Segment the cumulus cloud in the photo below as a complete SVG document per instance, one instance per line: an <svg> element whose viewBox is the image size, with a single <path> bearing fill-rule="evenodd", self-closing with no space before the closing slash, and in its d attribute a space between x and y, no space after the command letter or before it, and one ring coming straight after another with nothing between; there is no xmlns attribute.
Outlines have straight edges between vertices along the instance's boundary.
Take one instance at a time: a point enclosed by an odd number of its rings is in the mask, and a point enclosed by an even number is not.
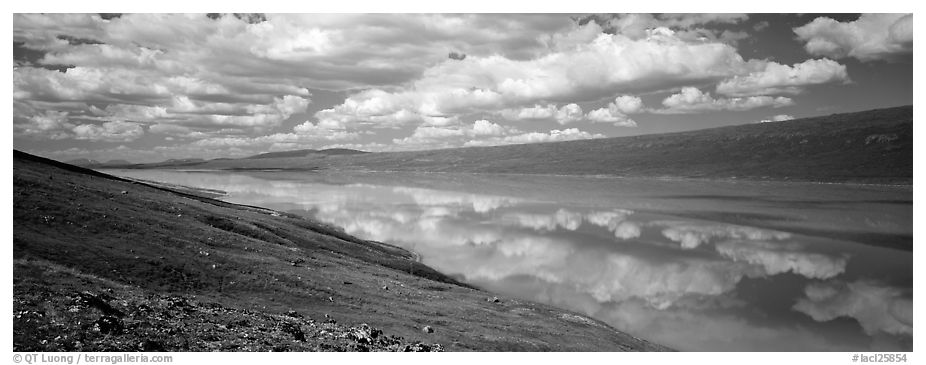
<svg viewBox="0 0 926 365"><path fill-rule="evenodd" d="M781 273L790 272L813 279L828 279L843 273L848 260L846 256L835 256L817 253L806 252L806 248L801 245L753 240L734 240L717 243L714 248L723 256L735 261L744 261L752 264L759 265L763 268L766 275L776 275Z"/></svg>
<svg viewBox="0 0 926 365"><path fill-rule="evenodd" d="M203 129L224 129L231 125L263 131L279 126L283 120L302 112L310 94L304 84L317 88L349 89L406 83L445 56L448 47L469 54L495 54L517 59L534 55L545 47L535 39L537 33L554 32L574 26L568 17L550 15L516 16L342 14L338 15L282 14L251 16L208 16L201 14L127 14L114 18L88 14L18 14L14 18L14 43L39 55L33 60L17 59L14 74L14 100L31 103L51 103L42 108L61 111L60 104L79 100L107 111L106 120L181 125ZM70 65L63 72L42 68L51 65ZM38 114L17 114L20 123ZM89 107L81 112L71 111L71 116L90 115Z"/></svg>
<svg viewBox="0 0 926 365"><path fill-rule="evenodd" d="M605 135L598 133L591 133L580 130L576 128L568 128L570 129L558 130L554 129L546 133L542 132L530 132L510 135L502 137L496 137L485 139L480 139L470 140L464 143L464 147L477 146L488 146L518 144L567 141L585 139L604 138Z"/></svg>
<svg viewBox="0 0 926 365"><path fill-rule="evenodd" d="M516 225L541 231L553 231L559 228L572 231L577 229L582 225L583 216L581 213L573 212L563 209L559 209L553 214L517 213L509 213L502 216L502 222L508 222Z"/></svg>
<svg viewBox="0 0 926 365"><path fill-rule="evenodd" d="M552 119L556 114L558 110L555 104L540 105L538 104L533 106L517 109L507 109L502 111L501 113L506 119L515 120L535 120Z"/></svg>
<svg viewBox="0 0 926 365"><path fill-rule="evenodd" d="M571 103L564 106L557 110L554 116L556 120L559 124L566 124L581 120L583 116L582 110L580 106L574 103Z"/></svg>
<svg viewBox="0 0 926 365"><path fill-rule="evenodd" d="M585 215L585 220L592 224L606 228L614 233L615 237L624 240L638 238L641 234L641 228L640 224L625 220L635 212L630 210L620 209L609 211L602 211L589 213Z"/></svg>
<svg viewBox="0 0 926 365"><path fill-rule="evenodd" d="M76 139L96 141L119 142L123 142L132 141L139 138L144 134L144 130L139 124L135 123L120 121L112 121L110 122L105 122L101 125L89 124L78 125L72 128Z"/></svg>
<svg viewBox="0 0 926 365"><path fill-rule="evenodd" d="M849 78L845 66L828 59L812 59L791 66L783 65L773 62L765 63L764 67L759 71L752 72L747 75L737 76L719 83L716 88L717 93L735 96L751 96L787 93L788 94L800 94L806 86L836 82L848 82Z"/></svg>
<svg viewBox="0 0 926 365"><path fill-rule="evenodd" d="M485 120L476 120L473 124L471 132L472 136L499 136L505 134L507 131L507 129L498 124Z"/></svg>
<svg viewBox="0 0 926 365"><path fill-rule="evenodd" d="M469 138L474 138L478 141L483 141L487 139L497 139L503 136L511 136L521 132L516 129L503 126L487 120L476 120L472 124L453 126L433 126L423 125L416 128L410 136L402 138L393 139L393 143L400 146L419 149L458 146Z"/></svg>
<svg viewBox="0 0 926 365"><path fill-rule="evenodd" d="M609 103L607 107L594 110L588 113L585 117L594 122L601 122L612 123L616 126L631 127L635 127L637 123L626 115L628 114L640 113L645 109L641 99L634 96L624 95L616 98L614 102Z"/></svg>
<svg viewBox="0 0 926 365"><path fill-rule="evenodd" d="M911 54L913 45L913 14L862 14L857 20L846 22L840 22L828 17L818 17L808 24L792 29L801 41L805 42L804 47L807 52L813 55L830 57L836 59L850 57L866 62L877 60L888 60L898 56Z"/></svg>
<svg viewBox="0 0 926 365"><path fill-rule="evenodd" d="M395 192L410 196L417 205L430 207L433 206L448 206L461 209L465 207L471 206L473 211L479 213L487 213L502 207L509 206L518 202L521 200L511 197L493 195L473 194L438 190L406 187L397 187L391 190Z"/></svg>
<svg viewBox="0 0 926 365"><path fill-rule="evenodd" d="M240 101L226 86L189 77L168 76L132 69L75 67L62 72L37 68L21 68L14 71L14 101L58 109L62 106L75 103L83 103L84 108L70 112L72 117L92 118L97 120L171 124L190 126L212 126L219 129L230 126L255 128L261 130L277 126L292 115L304 112L310 101L306 90L290 90L302 95L256 96L254 100ZM27 119L30 115L18 115ZM105 105L100 108L94 104Z"/></svg>
<svg viewBox="0 0 926 365"><path fill-rule="evenodd" d="M548 104L544 105L536 104L534 106L515 109L504 109L500 113L505 119L512 120L553 120L562 125L568 124L587 119L594 121L615 121L617 120L599 120L602 118L595 111L588 114L583 114L582 107L575 103L569 103L557 108L556 104ZM626 107L632 108L633 104Z"/></svg>
<svg viewBox="0 0 926 365"><path fill-rule="evenodd" d="M828 321L841 317L851 317L858 321L866 333L872 335L880 332L896 335L913 336L913 307L912 294L909 290L885 285L869 280L860 280L847 283L838 281L808 284L804 290L806 297L798 300L792 309L806 314L817 321Z"/></svg>
<svg viewBox="0 0 926 365"><path fill-rule="evenodd" d="M446 60L424 71L421 78L398 90L370 89L350 95L343 103L317 113L316 117L321 121L341 124L367 122L392 125L418 121L423 117L460 114L507 109L519 105L527 109L518 114L525 118L548 117L553 110L539 102L554 100L593 100L631 90L651 90L707 80L717 80L738 74L746 69L746 64L733 47L720 43L690 43L677 37L671 30L661 28L649 32L647 38L635 39L619 34L599 34L589 42L529 60L518 60L497 56L470 56L463 60ZM579 119L581 107L570 102L552 114L562 125ZM637 59L647 59L653 62L636 62Z"/></svg>
<svg viewBox="0 0 926 365"><path fill-rule="evenodd" d="M762 107L774 107L776 108L793 105L793 100L787 97L757 96L726 98L715 98L709 93L705 93L697 88L691 87L683 87L679 93L671 95L663 100L664 109L654 110L655 113L674 114L697 113L711 111L727 110L740 111L749 110Z"/></svg>
<svg viewBox="0 0 926 365"><path fill-rule="evenodd" d="M760 32L766 29L770 26L770 22L764 20L762 21L756 22L753 26L753 30L757 31L755 32Z"/></svg>
<svg viewBox="0 0 926 365"><path fill-rule="evenodd" d="M46 111L28 117L24 122L14 123L14 129L17 134L27 136L34 136L56 140L71 137L70 129L74 127L73 123L69 122L68 113L63 111L46 110Z"/></svg>
<svg viewBox="0 0 926 365"><path fill-rule="evenodd" d="M341 141L359 138L359 133L340 130L333 130L319 127L309 122L294 127L295 132L287 133L277 133L255 137L241 136L208 136L190 143L191 147L226 148L236 148L251 151L243 154L253 154L253 151L280 151L307 148L317 145L317 143L327 141Z"/></svg>
<svg viewBox="0 0 926 365"><path fill-rule="evenodd" d="M775 115L767 119L763 119L758 121L755 122L757 123L766 123L784 121L796 119L793 116L785 114L778 114L780 115Z"/></svg>
<svg viewBox="0 0 926 365"><path fill-rule="evenodd" d="M693 14L651 14L635 13L628 14L591 15L580 19L580 22L593 22L600 25L605 32L624 35L634 39L646 38L649 30L660 28L671 29L681 39L692 42L703 41L716 41L720 39L725 31L714 27L718 25L735 24L748 20L747 14L709 14L705 13Z"/></svg>
<svg viewBox="0 0 926 365"><path fill-rule="evenodd" d="M692 222L670 221L656 221L649 224L659 226L667 226L662 231L663 236L673 241L678 242L683 249L693 249L703 244L712 242L717 239L737 239L760 240L783 240L791 237L790 233L744 226L725 224L707 224Z"/></svg>

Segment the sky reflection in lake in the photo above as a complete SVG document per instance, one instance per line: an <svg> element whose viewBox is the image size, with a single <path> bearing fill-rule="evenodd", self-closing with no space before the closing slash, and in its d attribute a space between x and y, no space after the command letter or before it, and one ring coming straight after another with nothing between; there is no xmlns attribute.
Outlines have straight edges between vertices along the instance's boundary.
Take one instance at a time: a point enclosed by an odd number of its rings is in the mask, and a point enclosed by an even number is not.
<svg viewBox="0 0 926 365"><path fill-rule="evenodd" d="M543 177L496 177L467 175L315 174L264 173L246 174L119 170L115 174L227 191L225 200L303 214L344 228L349 234L403 246L421 254L426 264L473 284L503 294L556 305L606 321L622 331L682 350L716 350L912 351L912 251L892 248L912 235L912 189L763 183L722 183Z"/></svg>

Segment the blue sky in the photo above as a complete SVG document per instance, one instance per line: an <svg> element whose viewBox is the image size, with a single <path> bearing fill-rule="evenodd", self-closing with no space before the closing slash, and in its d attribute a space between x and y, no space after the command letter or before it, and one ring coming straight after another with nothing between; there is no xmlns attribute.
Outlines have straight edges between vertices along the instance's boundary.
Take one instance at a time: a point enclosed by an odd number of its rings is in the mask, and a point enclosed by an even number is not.
<svg viewBox="0 0 926 365"><path fill-rule="evenodd" d="M240 157L268 151L340 147L384 151L509 144L650 134L804 117L913 104L912 15L896 14L331 14L132 14L102 16L97 14L16 14L13 18L13 147L60 160L83 158L143 162L192 157Z"/></svg>

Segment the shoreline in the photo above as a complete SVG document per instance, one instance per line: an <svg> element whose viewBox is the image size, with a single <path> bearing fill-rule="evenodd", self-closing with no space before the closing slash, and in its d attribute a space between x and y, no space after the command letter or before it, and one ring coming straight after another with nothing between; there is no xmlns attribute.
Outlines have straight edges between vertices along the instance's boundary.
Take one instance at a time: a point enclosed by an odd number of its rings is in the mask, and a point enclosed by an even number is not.
<svg viewBox="0 0 926 365"><path fill-rule="evenodd" d="M421 174L460 175L507 176L528 177L532 176L601 179L638 180L644 180L692 182L714 182L735 183L739 182L752 183L775 183L799 185L803 184L822 185L833 185L909 188L913 188L913 182L908 183L871 183L838 181L804 180L761 179L751 178L713 178L666 176L636 176L605 174L559 174L525 173L479 172L424 171L420 170L385 170L334 168L319 168L315 169L303 168L271 168L253 169L231 168L203 169L182 169L165 166L155 167L107 167L97 168L101 170L164 170L196 173L197 172L224 172L228 173L267 172L295 172L324 173L329 171L349 173L398 173Z"/></svg>

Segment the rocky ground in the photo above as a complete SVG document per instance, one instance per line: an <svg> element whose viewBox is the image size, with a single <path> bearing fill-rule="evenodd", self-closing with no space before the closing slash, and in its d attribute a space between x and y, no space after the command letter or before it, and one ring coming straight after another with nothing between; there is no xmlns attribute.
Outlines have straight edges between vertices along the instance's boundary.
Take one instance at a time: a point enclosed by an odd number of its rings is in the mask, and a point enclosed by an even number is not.
<svg viewBox="0 0 926 365"><path fill-rule="evenodd" d="M15 270L25 273L17 284L18 289L14 299L14 351L317 351L443 351L441 344L428 344L383 334L381 330L364 323L353 325L339 324L336 319L328 315L314 319L293 310L279 314L227 307L215 301L202 302L189 295L147 294L127 286L76 272L47 262L19 260L15 264Z"/></svg>
<svg viewBox="0 0 926 365"><path fill-rule="evenodd" d="M651 351L667 349L623 333L599 321L551 307L494 295L461 283L417 262L413 254L392 245L355 238L332 226L272 210L226 203L192 193L130 181L14 151L13 202L14 351L499 351Z"/></svg>

